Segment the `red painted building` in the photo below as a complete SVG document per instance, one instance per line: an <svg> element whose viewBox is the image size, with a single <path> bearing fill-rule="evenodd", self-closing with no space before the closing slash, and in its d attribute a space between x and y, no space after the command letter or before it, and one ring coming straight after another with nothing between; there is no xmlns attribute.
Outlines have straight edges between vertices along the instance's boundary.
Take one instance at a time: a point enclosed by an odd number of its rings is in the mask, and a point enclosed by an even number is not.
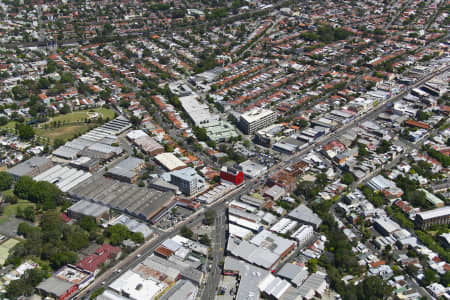
<svg viewBox="0 0 450 300"><path fill-rule="evenodd" d="M236 185L238 185L242 183L243 181L243 176L244 178L243 172L238 170L234 168L231 168L223 167L220 172L220 176L221 180L224 180L232 183Z"/></svg>

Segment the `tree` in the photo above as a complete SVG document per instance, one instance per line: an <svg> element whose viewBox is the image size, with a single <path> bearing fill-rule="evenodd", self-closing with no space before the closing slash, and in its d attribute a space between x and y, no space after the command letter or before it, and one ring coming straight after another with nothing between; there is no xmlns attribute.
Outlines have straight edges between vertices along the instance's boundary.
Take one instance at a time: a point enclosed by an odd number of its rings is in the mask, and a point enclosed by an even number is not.
<svg viewBox="0 0 450 300"><path fill-rule="evenodd" d="M367 146L365 144L361 144L361 142L358 147L358 159L362 160L363 159L369 155L369 153L367 149Z"/></svg>
<svg viewBox="0 0 450 300"><path fill-rule="evenodd" d="M127 227L121 224L115 224L117 225L109 226L104 232L105 236L109 238L112 245L118 245L122 243L122 242L130 237L130 232Z"/></svg>
<svg viewBox="0 0 450 300"><path fill-rule="evenodd" d="M14 188L14 194L20 198L23 199L28 199L29 195L30 187L33 185L34 181L31 177L27 176L21 176L17 181Z"/></svg>
<svg viewBox="0 0 450 300"><path fill-rule="evenodd" d="M10 299L17 299L21 296L31 296L34 290L34 287L27 283L25 279L19 278L21 279L11 281L7 287L6 288L6 296Z"/></svg>
<svg viewBox="0 0 450 300"><path fill-rule="evenodd" d="M34 137L35 134L33 128L29 125L16 123L16 128L18 132L18 134L21 139L28 140Z"/></svg>
<svg viewBox="0 0 450 300"><path fill-rule="evenodd" d="M317 266L318 262L317 259L313 259L315 258L308 260L308 271L309 273L313 273L317 272Z"/></svg>
<svg viewBox="0 0 450 300"><path fill-rule="evenodd" d="M132 241L138 244L142 244L144 241L145 240L143 235L142 232L133 232L135 233L131 233L131 237L130 237Z"/></svg>
<svg viewBox="0 0 450 300"><path fill-rule="evenodd" d="M213 225L215 221L216 215L216 211L212 209L209 209L209 210L205 212L205 224L208 225Z"/></svg>
<svg viewBox="0 0 450 300"><path fill-rule="evenodd" d="M64 104L62 108L60 109L60 113L63 114L67 114L71 112L71 109L69 105L68 104Z"/></svg>
<svg viewBox="0 0 450 300"><path fill-rule="evenodd" d="M8 122L8 118L3 116L1 117L0 118L0 126L3 126L7 124Z"/></svg>
<svg viewBox="0 0 450 300"><path fill-rule="evenodd" d="M438 277L435 271L429 268L428 268L426 269L425 269L423 281L424 285L428 285L434 282L437 282L439 278Z"/></svg>
<svg viewBox="0 0 450 300"><path fill-rule="evenodd" d="M14 180L13 176L10 174L6 172L0 172L0 191L4 191L9 189L11 186Z"/></svg>
<svg viewBox="0 0 450 300"><path fill-rule="evenodd" d="M441 276L440 281L443 286L448 287L450 284L450 271L448 271L443 275Z"/></svg>
<svg viewBox="0 0 450 300"><path fill-rule="evenodd" d="M393 288L388 285L386 281L377 276L369 276L364 279L357 287L356 293L357 295L357 299L362 299L373 300L384 299L392 294Z"/></svg>
<svg viewBox="0 0 450 300"><path fill-rule="evenodd" d="M350 172L345 172L342 177L341 181L342 183L347 185L351 185L354 181L355 180L353 176Z"/></svg>
<svg viewBox="0 0 450 300"><path fill-rule="evenodd" d="M53 148L56 149L65 144L65 141L64 140L60 138L56 138L53 142Z"/></svg>
<svg viewBox="0 0 450 300"><path fill-rule="evenodd" d="M82 217L79 222L79 226L85 230L89 232L91 232L97 229L97 224L94 218L87 216L82 216Z"/></svg>
<svg viewBox="0 0 450 300"><path fill-rule="evenodd" d="M200 243L201 243L207 246L210 246L211 242L211 241L208 235L207 234L203 234L205 235L202 235L200 239Z"/></svg>
<svg viewBox="0 0 450 300"><path fill-rule="evenodd" d="M328 180L328 178L326 174L325 173L321 173L317 175L315 183L320 186L323 186L327 184Z"/></svg>
<svg viewBox="0 0 450 300"><path fill-rule="evenodd" d="M187 238L190 239L193 237L193 233L191 229L190 230L187 226L183 226L180 231L180 232L182 236Z"/></svg>
<svg viewBox="0 0 450 300"><path fill-rule="evenodd" d="M378 154L385 153L389 151L392 144L390 141L387 141L383 139L378 146L376 150L376 151Z"/></svg>

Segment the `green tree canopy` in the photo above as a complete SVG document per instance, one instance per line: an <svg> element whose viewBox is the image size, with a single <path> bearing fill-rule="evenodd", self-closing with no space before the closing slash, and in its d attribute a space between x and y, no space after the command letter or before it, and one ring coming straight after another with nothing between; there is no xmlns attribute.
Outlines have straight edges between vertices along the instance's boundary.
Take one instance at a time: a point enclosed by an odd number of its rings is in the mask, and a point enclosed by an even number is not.
<svg viewBox="0 0 450 300"><path fill-rule="evenodd" d="M13 176L10 174L6 172L0 172L0 191L4 191L9 189L11 186L14 180Z"/></svg>

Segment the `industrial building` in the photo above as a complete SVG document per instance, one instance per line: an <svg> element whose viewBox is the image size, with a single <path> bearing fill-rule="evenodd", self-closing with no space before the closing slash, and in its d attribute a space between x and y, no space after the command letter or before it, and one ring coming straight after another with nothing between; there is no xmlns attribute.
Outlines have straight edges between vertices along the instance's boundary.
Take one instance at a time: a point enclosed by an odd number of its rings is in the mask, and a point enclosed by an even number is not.
<svg viewBox="0 0 450 300"><path fill-rule="evenodd" d="M198 289L194 284L187 280L180 280L168 291L161 297L160 296L159 300L176 300L180 299L189 300L195 300L197 295Z"/></svg>
<svg viewBox="0 0 450 300"><path fill-rule="evenodd" d="M26 176L34 177L51 168L53 165L52 161L44 157L38 156L34 156L28 160L24 161L9 169L7 172L13 176L16 181L19 177Z"/></svg>
<svg viewBox="0 0 450 300"><path fill-rule="evenodd" d="M249 299L249 295L255 295L255 299L259 299L259 291L258 286L259 282L269 274L269 272L259 267L257 267L232 257L226 256L224 263L224 275L233 276L238 276L240 280L240 284L235 296L235 300L242 300Z"/></svg>
<svg viewBox="0 0 450 300"><path fill-rule="evenodd" d="M296 239L300 248L306 245L306 243L312 239L314 235L313 227L309 225L302 225L298 230L293 233L290 237Z"/></svg>
<svg viewBox="0 0 450 300"><path fill-rule="evenodd" d="M171 192L164 192L152 189L142 188L136 186L99 176L92 176L92 177L68 191L68 194L75 199L80 200L85 200L101 204L110 208L118 210L146 221L150 221L161 212L171 206L174 202L175 195Z"/></svg>
<svg viewBox="0 0 450 300"><path fill-rule="evenodd" d="M168 153L163 153L155 156L155 160L166 169L169 171L172 171L180 169L187 167L187 165L179 159L174 155L174 154L166 152Z"/></svg>
<svg viewBox="0 0 450 300"><path fill-rule="evenodd" d="M105 176L129 183L135 183L139 180L140 176L140 171L145 165L145 161L141 159L134 157L129 157L124 160L120 161L119 163L110 169L105 173Z"/></svg>
<svg viewBox="0 0 450 300"><path fill-rule="evenodd" d="M310 208L303 204L301 204L296 208L289 213L288 217L299 222L300 223L309 225L313 226L314 230L318 228L322 222L322 221L318 215L313 212Z"/></svg>
<svg viewBox="0 0 450 300"><path fill-rule="evenodd" d="M157 142L151 137L141 130L132 130L134 131L130 131L127 135L128 140L129 139L145 153L151 156L154 156L160 154L164 152L164 147Z"/></svg>
<svg viewBox="0 0 450 300"><path fill-rule="evenodd" d="M396 231L400 230L401 228L399 225L389 218L387 217L382 217L384 218L379 218L375 219L373 225L375 229L385 236L389 236L390 235Z"/></svg>
<svg viewBox="0 0 450 300"><path fill-rule="evenodd" d="M245 113L240 116L240 127L243 132L250 135L253 134L260 129L264 128L272 124L276 121L277 117L276 112L266 109L259 108L255 108Z"/></svg>
<svg viewBox="0 0 450 300"><path fill-rule="evenodd" d="M232 255L264 269L271 269L277 265L279 261L286 257L289 253L295 249L295 242L281 237L267 230L262 230L249 241L242 241L229 237L227 245L227 251Z"/></svg>
<svg viewBox="0 0 450 300"><path fill-rule="evenodd" d="M67 213L70 218L80 220L84 216L93 218L99 224L110 219L110 210L108 207L95 203L84 200L81 200L71 206L67 209Z"/></svg>
<svg viewBox="0 0 450 300"><path fill-rule="evenodd" d="M417 214L415 220L416 224L422 229L427 229L434 225L443 225L450 224L450 206L447 206L439 208L418 213Z"/></svg>
<svg viewBox="0 0 450 300"><path fill-rule="evenodd" d="M132 124L124 117L121 116L92 130L73 140L68 142L64 145L53 151L53 155L62 159L73 160L78 156L86 156L103 160L105 160L122 153L123 151L120 147L112 146L117 140L117 136L132 126Z"/></svg>
<svg viewBox="0 0 450 300"><path fill-rule="evenodd" d="M131 232L135 233L140 232L146 240L150 238L153 234L154 232L150 227L143 223L136 220L125 215L120 215L120 216L110 222L108 225L112 226L118 224L120 224L126 226Z"/></svg>
<svg viewBox="0 0 450 300"><path fill-rule="evenodd" d="M56 185L62 192L66 192L89 178L93 175L92 174L84 171L75 169L60 165L55 165L55 166L42 173L32 178L36 181L46 181Z"/></svg>

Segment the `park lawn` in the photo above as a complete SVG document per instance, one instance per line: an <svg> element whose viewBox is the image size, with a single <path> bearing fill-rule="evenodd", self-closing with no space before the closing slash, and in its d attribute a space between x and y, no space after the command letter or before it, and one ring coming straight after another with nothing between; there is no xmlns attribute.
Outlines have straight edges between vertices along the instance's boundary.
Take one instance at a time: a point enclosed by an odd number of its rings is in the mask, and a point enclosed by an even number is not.
<svg viewBox="0 0 450 300"><path fill-rule="evenodd" d="M110 109L106 108L97 108L93 109L79 111L75 111L64 115L60 114L56 116L51 118L50 120L46 122L47 124L52 122L71 123L84 122L85 119L89 118L89 115L93 113L91 112L96 112L105 119L109 117L109 119L113 119L114 117L114 111Z"/></svg>
<svg viewBox="0 0 450 300"><path fill-rule="evenodd" d="M92 127L86 124L81 124L79 125L71 125L63 126L55 128L47 128L49 129L38 128L34 129L37 136L46 137L53 141L56 139L61 139L65 141L69 140L73 138L77 135L83 134L84 133L88 131L88 130Z"/></svg>
<svg viewBox="0 0 450 300"><path fill-rule="evenodd" d="M11 204L7 206L4 210L3 215L7 217L15 216L19 207L23 210L24 209L31 206L31 207L35 207L35 204L30 202L26 200L19 200L17 204Z"/></svg>
<svg viewBox="0 0 450 300"><path fill-rule="evenodd" d="M16 125L17 122L15 121L9 121L8 123L0 127L2 129L14 129Z"/></svg>

